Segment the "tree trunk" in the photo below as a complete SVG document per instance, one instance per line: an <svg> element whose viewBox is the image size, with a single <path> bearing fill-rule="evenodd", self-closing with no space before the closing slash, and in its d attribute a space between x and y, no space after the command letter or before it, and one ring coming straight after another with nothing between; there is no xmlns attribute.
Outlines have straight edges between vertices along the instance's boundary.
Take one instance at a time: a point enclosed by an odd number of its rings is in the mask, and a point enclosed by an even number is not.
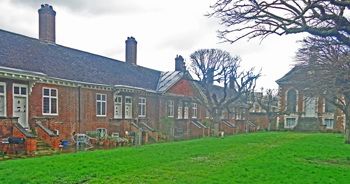
<svg viewBox="0 0 350 184"><path fill-rule="evenodd" d="M214 122L214 135L215 137L219 137L219 122Z"/></svg>
<svg viewBox="0 0 350 184"><path fill-rule="evenodd" d="M350 117L346 116L345 119L346 117L345 133L345 144L350 144Z"/></svg>

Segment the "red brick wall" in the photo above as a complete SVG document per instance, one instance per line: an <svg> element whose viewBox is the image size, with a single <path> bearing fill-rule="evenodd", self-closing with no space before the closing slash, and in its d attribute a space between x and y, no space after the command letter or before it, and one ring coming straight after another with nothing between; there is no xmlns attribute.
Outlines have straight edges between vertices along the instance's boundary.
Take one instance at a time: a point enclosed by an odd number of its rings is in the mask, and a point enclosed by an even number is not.
<svg viewBox="0 0 350 184"><path fill-rule="evenodd" d="M31 138L29 138L24 135L19 129L16 128L18 127L13 126L13 137L21 137L26 139L25 142L25 144L27 151L32 152L36 151L37 142L37 138L36 137L34 138L29 137Z"/></svg>
<svg viewBox="0 0 350 184"><path fill-rule="evenodd" d="M0 138L5 138L12 137L13 127L12 119L8 119L2 118L0 120Z"/></svg>
<svg viewBox="0 0 350 184"><path fill-rule="evenodd" d="M260 126L260 129L263 129L268 128L269 124L269 119L266 113L250 113L249 115L249 119L250 121L258 126Z"/></svg>
<svg viewBox="0 0 350 184"><path fill-rule="evenodd" d="M203 137L204 135L204 129L200 128L199 128L191 123L190 124L191 132L191 136L194 137Z"/></svg>
<svg viewBox="0 0 350 184"><path fill-rule="evenodd" d="M237 128L232 128L223 123L221 123L221 125L225 134L226 136L226 134L231 135L237 133Z"/></svg>
<svg viewBox="0 0 350 184"><path fill-rule="evenodd" d="M190 82L184 79L181 79L176 83L170 88L169 88L167 92L175 94L183 95L188 96L194 96L194 90L190 83L188 83Z"/></svg>

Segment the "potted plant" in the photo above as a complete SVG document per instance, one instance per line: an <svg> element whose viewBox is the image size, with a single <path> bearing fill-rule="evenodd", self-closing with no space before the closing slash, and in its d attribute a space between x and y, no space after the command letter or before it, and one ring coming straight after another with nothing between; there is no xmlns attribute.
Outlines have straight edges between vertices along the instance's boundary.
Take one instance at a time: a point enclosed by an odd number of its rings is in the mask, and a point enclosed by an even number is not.
<svg viewBox="0 0 350 184"><path fill-rule="evenodd" d="M91 144L95 145L97 140L97 132L93 131L89 131L91 132L86 132L86 135L90 137L90 140Z"/></svg>
<svg viewBox="0 0 350 184"><path fill-rule="evenodd" d="M104 141L104 145L108 147L110 144L111 137L108 136Z"/></svg>
<svg viewBox="0 0 350 184"><path fill-rule="evenodd" d="M119 146L121 146L123 141L123 139L121 137L117 137L117 141Z"/></svg>
<svg viewBox="0 0 350 184"><path fill-rule="evenodd" d="M159 123L161 126L160 130L159 135L161 135L161 138L165 139L170 140L170 134L173 134L170 131L174 129L175 128L176 128L175 124L174 123L173 119L172 119L168 117L163 117L159 122Z"/></svg>
<svg viewBox="0 0 350 184"><path fill-rule="evenodd" d="M111 142L113 146L117 146L118 142L118 138L117 140L118 137L111 137L110 139L110 143Z"/></svg>

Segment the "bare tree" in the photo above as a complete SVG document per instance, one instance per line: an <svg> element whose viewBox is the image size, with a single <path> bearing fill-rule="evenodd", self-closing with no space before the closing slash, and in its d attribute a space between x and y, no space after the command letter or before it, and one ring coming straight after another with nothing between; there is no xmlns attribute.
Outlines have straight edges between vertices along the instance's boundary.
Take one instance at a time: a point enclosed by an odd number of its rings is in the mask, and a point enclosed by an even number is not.
<svg viewBox="0 0 350 184"><path fill-rule="evenodd" d="M277 90L273 89L266 89L264 94L260 97L256 96L255 95L256 101L260 106L263 110L264 109L268 117L269 121L268 130L275 130L277 129L276 125L276 121L275 119L279 114L283 113L283 110L279 111L277 107L278 103L279 96Z"/></svg>
<svg viewBox="0 0 350 184"><path fill-rule="evenodd" d="M206 98L207 99L197 99L201 105L206 108L213 118L214 130L214 135L219 136L219 124L222 113L225 109L229 109L230 105L237 102L242 98L246 97L253 92L256 85L256 80L261 76L260 72L254 75L254 68L247 71L239 71L241 59L237 56L233 57L227 52L219 49L201 49L190 55L190 71L196 75L199 80L199 84ZM220 84L220 86L213 85L214 81ZM229 88L229 84L231 81L231 88Z"/></svg>
<svg viewBox="0 0 350 184"><path fill-rule="evenodd" d="M303 89L303 93L309 96L321 96L327 101L333 104L345 114L346 118L346 143L350 145L350 50L348 46L344 44L339 44L338 41L332 38L310 37L302 40L302 46L297 53L296 59L300 64L304 66L302 72L300 72L300 77L304 79L300 84L301 89Z"/></svg>
<svg viewBox="0 0 350 184"><path fill-rule="evenodd" d="M348 19L350 5L350 1L346 0L287 0L218 0L215 4L211 6L213 12L206 14L211 17L216 17L221 19L221 23L227 27L227 29L218 31L219 33L219 38L223 39L223 41L232 43L247 36L249 39L259 37L263 39L272 34L282 35L287 34L291 34L305 32L322 37L335 37L340 42L350 46L350 23ZM233 38L230 37L231 33L240 33Z"/></svg>

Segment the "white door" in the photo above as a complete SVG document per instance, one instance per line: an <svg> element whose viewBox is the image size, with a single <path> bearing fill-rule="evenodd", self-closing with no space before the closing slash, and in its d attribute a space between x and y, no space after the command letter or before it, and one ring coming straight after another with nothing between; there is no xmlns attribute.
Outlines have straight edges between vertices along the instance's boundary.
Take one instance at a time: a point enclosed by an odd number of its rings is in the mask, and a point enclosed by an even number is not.
<svg viewBox="0 0 350 184"><path fill-rule="evenodd" d="M27 109L27 91L28 87L25 85L18 84L14 84L13 93L13 117L18 117L18 122L25 128L29 127L28 126L27 115L28 114Z"/></svg>
<svg viewBox="0 0 350 184"><path fill-rule="evenodd" d="M308 117L315 117L316 111L315 112L316 106L316 98L314 97L312 98L307 98L305 101L305 116Z"/></svg>

